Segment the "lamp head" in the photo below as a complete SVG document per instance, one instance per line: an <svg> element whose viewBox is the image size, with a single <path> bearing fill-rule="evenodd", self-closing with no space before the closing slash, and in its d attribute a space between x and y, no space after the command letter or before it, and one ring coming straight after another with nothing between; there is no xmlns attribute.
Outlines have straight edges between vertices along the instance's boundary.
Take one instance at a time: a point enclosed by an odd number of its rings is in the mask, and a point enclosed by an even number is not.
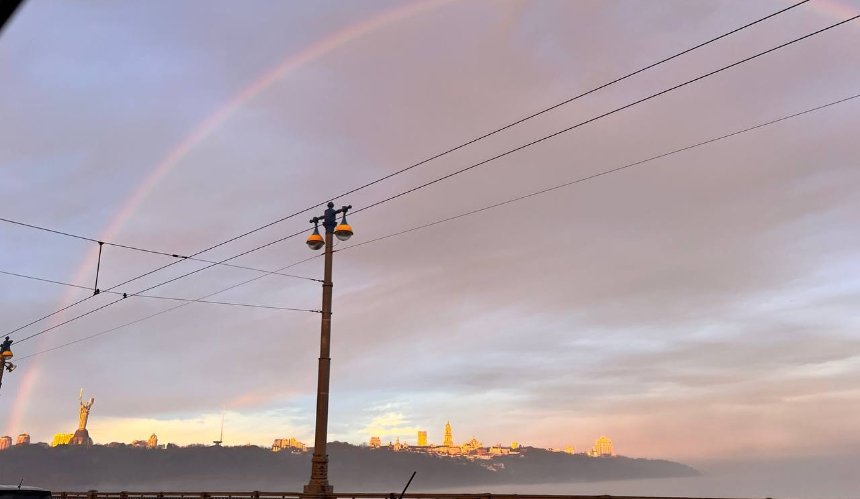
<svg viewBox="0 0 860 499"><path fill-rule="evenodd" d="M351 227L346 220L346 214L344 213L340 224L335 227L334 233L337 238L342 241L346 241L353 235L353 231Z"/></svg>
<svg viewBox="0 0 860 499"><path fill-rule="evenodd" d="M325 244L324 238L320 235L317 224L314 229L312 234L308 236L306 243L312 250L318 250L322 248Z"/></svg>

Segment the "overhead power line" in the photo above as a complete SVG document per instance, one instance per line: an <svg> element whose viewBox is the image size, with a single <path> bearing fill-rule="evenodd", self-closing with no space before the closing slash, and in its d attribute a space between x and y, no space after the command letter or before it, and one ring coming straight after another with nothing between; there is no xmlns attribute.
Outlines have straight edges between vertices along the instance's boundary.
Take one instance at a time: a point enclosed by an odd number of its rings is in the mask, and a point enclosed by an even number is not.
<svg viewBox="0 0 860 499"><path fill-rule="evenodd" d="M0 217L0 221L37 230L95 243L102 245L111 246L135 251L204 263L216 263L210 260L162 251L149 249L130 245L104 241L89 237L49 228L23 222L2 217ZM267 271L252 267L225 263L220 265L228 267L259 272L270 273ZM274 274L286 277L301 279L318 282L323 282L319 279L297 275L281 273L274 273Z"/></svg>
<svg viewBox="0 0 860 499"><path fill-rule="evenodd" d="M359 247L456 220L538 196L624 170L716 142L762 128L860 98L860 93L851 96L762 123L706 140L641 160L579 178L560 184L555 185L463 213L424 224L347 246L334 251L343 251Z"/></svg>
<svg viewBox="0 0 860 499"><path fill-rule="evenodd" d="M20 343L24 342L82 318L109 307L131 296L138 296L151 290L208 269L220 264L251 253L299 235L307 231L302 230L243 252L201 268L164 281L134 293L128 293L119 298L59 323L29 335L15 342ZM102 292L110 292L111 289Z"/></svg>
<svg viewBox="0 0 860 499"><path fill-rule="evenodd" d="M351 212L353 216L361 212L440 182L504 157L566 133L593 122L663 95L745 63L817 35L834 28L860 18L859 14L848 19L838 22L753 55L686 81L657 92L586 120L519 146L484 160L411 188L394 195L390 196Z"/></svg>
<svg viewBox="0 0 860 499"><path fill-rule="evenodd" d="M620 172L640 165L707 145L782 122L860 98L860 93L851 96L738 130L644 159L549 187L470 211L424 224L335 250L342 251L359 247L463 218L513 203L545 194L614 173ZM57 346L30 354L19 359L23 360L111 333L123 328L175 310L191 304L184 303L179 305L91 335ZM206 299L266 277L261 275L203 296L200 300ZM282 271L320 257L322 255L315 255L275 270Z"/></svg>
<svg viewBox="0 0 860 499"><path fill-rule="evenodd" d="M810 0L803 0L701 43L641 68L556 104L529 115L525 117L429 157L423 160L384 176L326 199L326 200L260 226L194 253L186 258L192 258L302 214L322 206L329 200L341 198L369 187L406 172L492 136L586 96L619 82L731 35L804 4ZM89 296L67 306L39 318L14 330L10 334L58 314L93 297ZM174 265L183 260L176 260L107 289L111 290L160 271Z"/></svg>
<svg viewBox="0 0 860 499"><path fill-rule="evenodd" d="M500 158L535 145L598 120L688 85L773 52L814 36L851 21L860 18L859 14L776 46L704 74L614 109L579 123L517 147L483 161L479 162L380 200L353 212L356 214L411 193L478 167ZM290 235L262 245L239 254L168 280L145 289L135 294L143 293L215 266L304 233L303 230ZM23 342L115 304L124 299L121 298L84 313L30 335L18 341Z"/></svg>
<svg viewBox="0 0 860 499"><path fill-rule="evenodd" d="M117 331L121 329L176 310L217 295L261 279L268 276L266 274L254 277L193 300L169 308L102 331L101 332L90 335L44 350L40 351L21 357L16 357L16 363L32 357L70 346L102 336ZM314 256L276 269L276 271L281 271L289 269L316 257Z"/></svg>
<svg viewBox="0 0 860 499"><path fill-rule="evenodd" d="M272 306L218 301L209 301L201 299L191 299L153 295L136 294L135 297L176 301L224 305L254 308L294 311L311 312L319 313L320 310L289 307ZM43 282L91 291L90 287L71 283L43 278L2 270L0 270L0 274ZM107 293L127 297L126 293L115 291L104 291ZM266 272L267 276L277 274L276 272Z"/></svg>
<svg viewBox="0 0 860 499"><path fill-rule="evenodd" d="M783 13L804 4L810 0L803 0L751 22L667 57L581 93L551 106L538 111L506 125L479 136L411 165L367 183L333 198L334 199L345 196L411 170L446 155L490 137L584 97L684 55Z"/></svg>

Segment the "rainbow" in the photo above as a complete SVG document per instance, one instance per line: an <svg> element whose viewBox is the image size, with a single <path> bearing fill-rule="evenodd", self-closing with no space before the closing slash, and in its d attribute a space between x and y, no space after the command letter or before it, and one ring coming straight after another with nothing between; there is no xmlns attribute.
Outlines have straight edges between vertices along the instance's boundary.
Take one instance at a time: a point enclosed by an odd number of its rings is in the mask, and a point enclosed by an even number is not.
<svg viewBox="0 0 860 499"><path fill-rule="evenodd" d="M163 178L181 163L185 157L246 103L262 93L287 74L319 59L354 40L390 25L449 3L454 0L420 0L395 7L353 24L320 40L297 53L288 56L262 73L203 120L156 164L152 168L150 172L131 193L101 233L98 239L111 241L122 227ZM40 360L22 366L25 371L11 410L5 434L13 434L21 421L37 379L40 368ZM94 271L97 248L86 255L74 273L71 282L82 282L88 279ZM70 304L77 291L73 290L62 296L60 308Z"/></svg>
<svg viewBox="0 0 860 499"><path fill-rule="evenodd" d="M100 240L112 240L127 220L131 217L160 181L171 171L178 166L187 155L247 102L263 92L286 74L323 57L350 42L379 29L424 12L452 2L454 0L422 0L387 10L375 16L349 26L307 47L299 53L292 54L262 73L258 77L209 115L158 162L152 168L148 176L137 186L101 233ZM11 409L6 434L13 434L22 418L37 380L40 367L40 358L36 357L34 361L26 363L21 383ZM807 5L809 9L821 16L841 20L857 14L851 7L833 0L814 0ZM93 271L97 249L93 248L73 274L72 282L82 282L89 278ZM235 405L246 405L259 396L252 397L241 396L235 401ZM74 295L74 289L62 297L60 308L70 303ZM790 4L795 0L785 0Z"/></svg>

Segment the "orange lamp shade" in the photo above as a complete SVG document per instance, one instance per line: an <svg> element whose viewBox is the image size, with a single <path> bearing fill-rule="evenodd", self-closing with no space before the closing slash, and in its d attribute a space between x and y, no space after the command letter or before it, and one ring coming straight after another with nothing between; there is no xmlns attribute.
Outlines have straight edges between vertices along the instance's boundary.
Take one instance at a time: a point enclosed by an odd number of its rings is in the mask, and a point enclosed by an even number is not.
<svg viewBox="0 0 860 499"><path fill-rule="evenodd" d="M308 236L306 243L313 250L318 250L322 248L325 244L323 237L319 233L315 231L315 232Z"/></svg>
<svg viewBox="0 0 860 499"><path fill-rule="evenodd" d="M335 236L341 241L345 241L349 239L353 235L353 231L350 225L345 223L340 223L342 224L337 225L334 231Z"/></svg>

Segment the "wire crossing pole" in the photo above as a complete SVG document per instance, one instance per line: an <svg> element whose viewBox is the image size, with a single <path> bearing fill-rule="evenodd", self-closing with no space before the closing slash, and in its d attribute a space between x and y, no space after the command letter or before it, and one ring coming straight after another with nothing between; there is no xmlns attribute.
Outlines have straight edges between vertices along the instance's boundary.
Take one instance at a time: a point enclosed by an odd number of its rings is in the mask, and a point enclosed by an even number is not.
<svg viewBox="0 0 860 499"><path fill-rule="evenodd" d="M5 371L6 365L6 361L5 357L0 356L0 387L2 387L2 383L3 373Z"/></svg>
<svg viewBox="0 0 860 499"><path fill-rule="evenodd" d="M327 428L329 407L330 367L331 361L330 352L332 303L333 284L332 279L333 253L333 236L337 236L339 240L347 240L352 234L352 228L346 223L345 214L352 206L345 206L338 210L334 210L334 204L330 202L322 218L316 217L310 221L315 224L314 233L308 238L308 244L313 250L325 245L324 262L324 275L322 287L322 307L320 353L319 360L314 450L309 483L304 488L304 497L331 497L334 489L328 482ZM324 240L319 236L317 225L321 219L325 230ZM337 216L340 212L344 215L340 224L337 223Z"/></svg>

